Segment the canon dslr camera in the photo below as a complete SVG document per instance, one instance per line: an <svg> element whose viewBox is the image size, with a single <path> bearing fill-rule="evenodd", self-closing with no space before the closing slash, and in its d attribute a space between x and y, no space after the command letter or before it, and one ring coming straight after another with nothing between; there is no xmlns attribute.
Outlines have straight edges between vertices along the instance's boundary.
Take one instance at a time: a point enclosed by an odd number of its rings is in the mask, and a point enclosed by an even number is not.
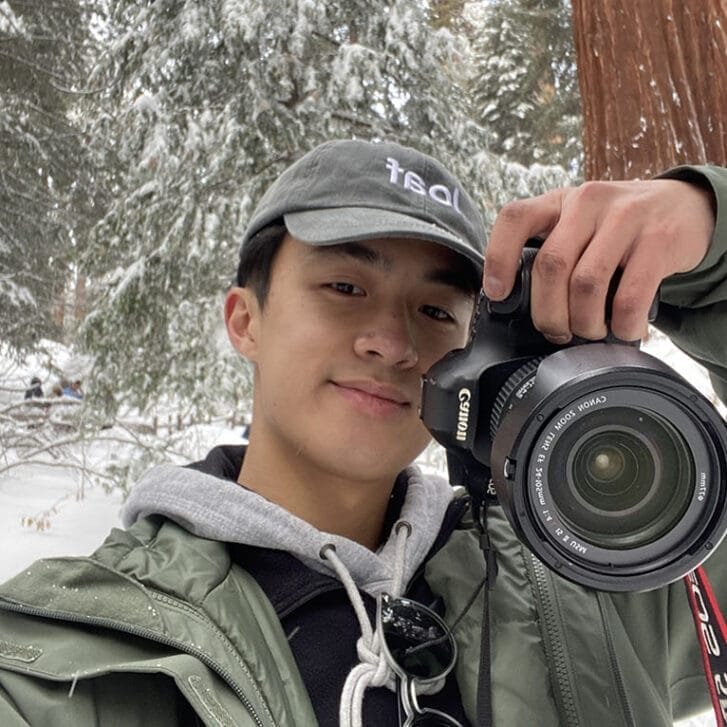
<svg viewBox="0 0 727 727"><path fill-rule="evenodd" d="M437 362L424 377L421 416L433 436L446 448L452 482L476 490L491 480L509 521L522 541L547 565L573 582L608 591L648 590L675 581L702 563L721 541L727 528L727 438L724 422L710 402L667 365L633 345L608 339L603 342L574 341L564 346L551 345L532 325L529 303L530 275L536 248L525 247L519 278L510 296L501 303L481 296L468 344Z"/></svg>

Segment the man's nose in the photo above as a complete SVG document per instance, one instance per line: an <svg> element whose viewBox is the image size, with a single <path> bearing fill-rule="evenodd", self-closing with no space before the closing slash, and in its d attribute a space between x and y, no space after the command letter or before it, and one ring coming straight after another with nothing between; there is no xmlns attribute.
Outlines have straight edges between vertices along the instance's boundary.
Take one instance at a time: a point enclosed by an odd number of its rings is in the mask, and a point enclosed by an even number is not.
<svg viewBox="0 0 727 727"><path fill-rule="evenodd" d="M357 355L366 358L374 358L385 364L402 368L411 368L417 364L419 357L409 317L405 312L388 310L382 312L356 337L354 348Z"/></svg>

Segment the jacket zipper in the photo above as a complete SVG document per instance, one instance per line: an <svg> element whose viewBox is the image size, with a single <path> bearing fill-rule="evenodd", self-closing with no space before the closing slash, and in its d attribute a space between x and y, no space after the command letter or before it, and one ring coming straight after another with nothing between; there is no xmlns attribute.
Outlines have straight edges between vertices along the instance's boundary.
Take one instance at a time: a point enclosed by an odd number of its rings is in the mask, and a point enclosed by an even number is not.
<svg viewBox="0 0 727 727"><path fill-rule="evenodd" d="M563 636L560 624L558 610L554 602L548 582L548 575L543 564L531 553L527 552L526 562L529 560L534 577L540 607L538 610L547 634L546 653L552 662L551 677L556 696L556 700L564 714L565 720L562 724L566 727L578 727L579 723L577 710L570 677L570 668L565 648L563 644Z"/></svg>
<svg viewBox="0 0 727 727"><path fill-rule="evenodd" d="M235 693L258 727L265 727L265 723L260 718L250 700L237 685L230 672L200 650L183 642L159 634L149 629L123 624L107 619L61 613L0 599L0 608L29 615L74 623L110 628L178 649L198 659L221 677ZM150 591L149 592L155 600L169 603L186 611L190 607L167 596ZM264 696L257 687L251 673L246 665L240 660L241 668L264 704ZM217 635L221 635L218 628L203 615L192 609L196 615L200 616L211 625ZM275 723L270 714L270 726L275 727Z"/></svg>
<svg viewBox="0 0 727 727"><path fill-rule="evenodd" d="M622 673L617 658L613 640L613 636L608 621L605 617L604 610L604 605L602 601L602 596L599 592L597 595L602 622L606 637L611 673L614 677L617 689L626 719L626 723L627 727L634 727L635 724L633 714L624 683Z"/></svg>

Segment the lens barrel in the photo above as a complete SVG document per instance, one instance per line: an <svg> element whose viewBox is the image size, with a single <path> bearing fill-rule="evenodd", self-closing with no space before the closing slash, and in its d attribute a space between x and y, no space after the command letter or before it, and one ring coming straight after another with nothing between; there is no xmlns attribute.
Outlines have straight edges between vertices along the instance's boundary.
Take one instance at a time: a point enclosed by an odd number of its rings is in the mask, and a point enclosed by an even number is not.
<svg viewBox="0 0 727 727"><path fill-rule="evenodd" d="M661 361L635 348L612 344L589 344L568 348L526 363L503 384L491 412L492 474L498 497L519 536L541 560L563 576L587 586L614 591L648 590L679 579L702 562L721 541L727 528L727 486L725 482L727 442L724 423L710 403Z"/></svg>

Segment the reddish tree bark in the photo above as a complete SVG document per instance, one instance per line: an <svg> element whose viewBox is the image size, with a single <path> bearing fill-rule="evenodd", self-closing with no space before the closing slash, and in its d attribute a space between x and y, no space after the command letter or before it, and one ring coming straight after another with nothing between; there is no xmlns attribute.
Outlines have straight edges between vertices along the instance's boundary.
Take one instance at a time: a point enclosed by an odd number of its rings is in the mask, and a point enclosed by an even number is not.
<svg viewBox="0 0 727 727"><path fill-rule="evenodd" d="M572 0L573 22L584 123L585 179L624 179L648 177L680 163L711 163L727 165L727 0Z"/></svg>

